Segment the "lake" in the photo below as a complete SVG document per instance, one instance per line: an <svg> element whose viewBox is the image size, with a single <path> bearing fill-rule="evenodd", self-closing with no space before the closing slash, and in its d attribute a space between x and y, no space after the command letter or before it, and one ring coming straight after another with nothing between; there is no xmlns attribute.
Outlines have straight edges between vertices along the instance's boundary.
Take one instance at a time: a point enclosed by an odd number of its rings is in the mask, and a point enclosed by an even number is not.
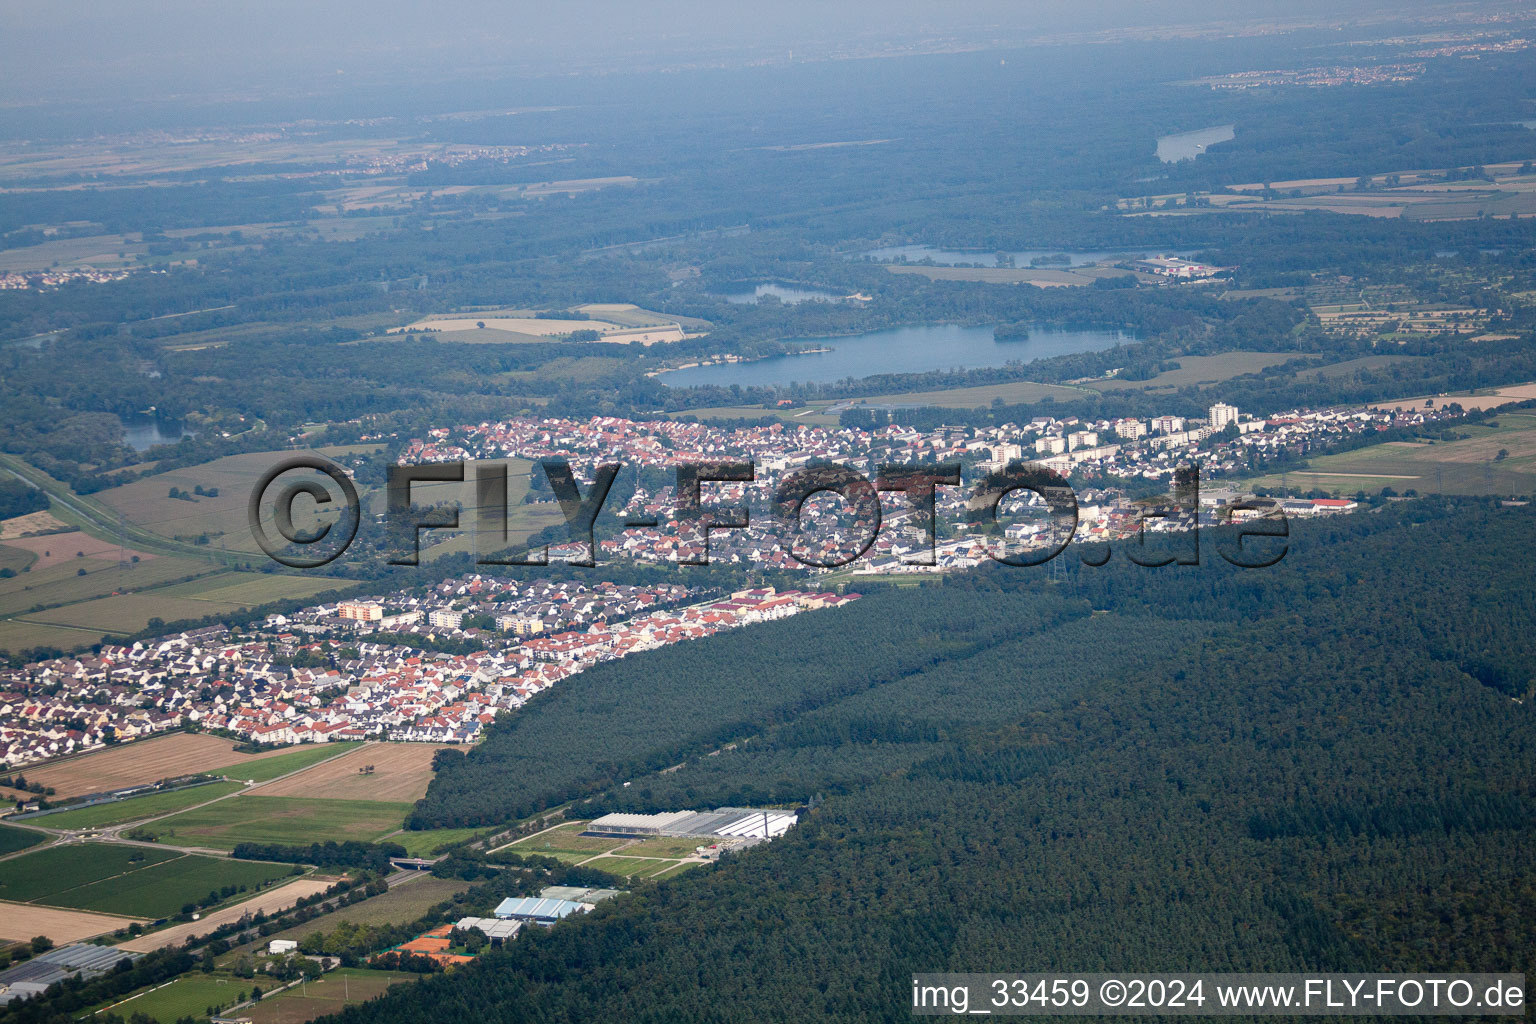
<svg viewBox="0 0 1536 1024"><path fill-rule="evenodd" d="M785 304L796 304L812 300L839 301L844 297L826 291L786 286L775 283L760 283L751 290L723 293L722 296L727 302L735 304L755 304L764 296L771 295L776 297Z"/></svg>
<svg viewBox="0 0 1536 1024"><path fill-rule="evenodd" d="M992 367L1078 352L1099 351L1133 339L1131 335L1116 331L1033 328L1029 340L996 341L992 326L927 325L895 328L844 337L794 339L798 343L827 348L831 351L778 356L750 362L715 364L662 373L658 379L669 386L783 386L795 382L824 384L885 373L919 373L939 370Z"/></svg>
<svg viewBox="0 0 1536 1024"><path fill-rule="evenodd" d="M1159 160L1166 163L1172 163L1199 157L1210 145L1234 139L1236 126L1229 124L1159 137L1157 141L1156 154Z"/></svg>
<svg viewBox="0 0 1536 1024"><path fill-rule="evenodd" d="M141 452L158 445L175 443L184 437L194 436L193 432L185 428L185 422L139 414L127 417L119 417L124 429L124 442L136 451Z"/></svg>

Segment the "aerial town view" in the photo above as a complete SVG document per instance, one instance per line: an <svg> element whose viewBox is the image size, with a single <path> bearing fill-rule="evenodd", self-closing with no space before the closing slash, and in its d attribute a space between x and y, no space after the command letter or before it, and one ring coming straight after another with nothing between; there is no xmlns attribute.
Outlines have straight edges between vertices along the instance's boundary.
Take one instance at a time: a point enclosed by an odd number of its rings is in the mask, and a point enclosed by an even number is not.
<svg viewBox="0 0 1536 1024"><path fill-rule="evenodd" d="M1528 567L1536 509L1536 10L1503 0L1013 3L1006 0L528 5L100 3L47 7L0 0L0 1005L0 1024L432 1024L463 1021L892 1021L941 1016L1523 1017L1536 935L1536 577Z"/></svg>

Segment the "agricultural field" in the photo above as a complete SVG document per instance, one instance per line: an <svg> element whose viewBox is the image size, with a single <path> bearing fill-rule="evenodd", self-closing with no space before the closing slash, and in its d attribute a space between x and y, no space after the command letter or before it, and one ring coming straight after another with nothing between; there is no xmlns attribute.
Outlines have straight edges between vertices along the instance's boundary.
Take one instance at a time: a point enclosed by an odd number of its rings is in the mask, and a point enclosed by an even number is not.
<svg viewBox="0 0 1536 1024"><path fill-rule="evenodd" d="M442 847L474 838L492 831L485 828L445 828L419 831L405 831L386 837L385 841L395 843L405 847L409 855L415 857L431 857Z"/></svg>
<svg viewBox="0 0 1536 1024"><path fill-rule="evenodd" d="M194 935L203 935L223 925L238 921L247 914L253 916L259 912L272 915L292 907L299 899L320 893L334 883L334 878L308 875L267 890L253 897L211 912L203 913L198 921L177 925L127 940L120 944L123 948L138 952L147 952L167 946L181 944ZM255 863L236 861L232 863Z"/></svg>
<svg viewBox="0 0 1536 1024"><path fill-rule="evenodd" d="M784 423L836 427L839 422L837 415L829 414L827 410L833 403L826 401L811 402L806 407L775 409L751 406L703 407L668 413L669 418L678 419L690 416L701 421L744 420L758 421L767 418L776 418Z"/></svg>
<svg viewBox="0 0 1536 1024"><path fill-rule="evenodd" d="M411 805L407 803L243 795L154 822L146 828L160 841L228 850L243 842L303 845L315 842L355 840L372 841L399 828Z"/></svg>
<svg viewBox="0 0 1536 1024"><path fill-rule="evenodd" d="M253 555L262 553L247 523L247 504L252 488L267 470L294 452L271 451L239 454L143 478L92 496L97 502L122 513L132 524L168 539L190 542L206 534L213 547ZM191 496L191 500L168 497L172 487ZM197 495L195 489L218 490L217 496ZM295 525L303 529L311 525L301 514Z"/></svg>
<svg viewBox="0 0 1536 1024"><path fill-rule="evenodd" d="M1391 442L1341 453L1310 458L1308 470L1262 476L1246 482L1244 486L1285 487L1292 492L1318 490L1339 494L1378 493L1389 487L1400 495L1411 489L1423 494L1434 493L1528 495L1536 492L1536 414L1507 414L1497 417L1497 425L1457 426L1457 434L1471 435L1462 440L1430 443Z"/></svg>
<svg viewBox="0 0 1536 1024"><path fill-rule="evenodd" d="M9 619L0 621L0 651L23 651L39 648L57 649L67 651L84 647L106 639L106 635L102 632Z"/></svg>
<svg viewBox="0 0 1536 1024"><path fill-rule="evenodd" d="M693 857L698 846L707 844L709 840L693 837L683 837L677 838L661 837L644 840L632 846L626 847L623 852L625 856L674 858Z"/></svg>
<svg viewBox="0 0 1536 1024"><path fill-rule="evenodd" d="M68 559L0 581L0 615L35 617L34 608L53 609L129 591L140 592L174 581L180 581L214 572L209 565L179 558L160 557L119 568L115 547L109 557L74 556L75 552L87 537L82 533L45 538L55 546L44 551L68 550L70 555ZM13 540L12 545L27 542Z"/></svg>
<svg viewBox="0 0 1536 1024"><path fill-rule="evenodd" d="M204 899L227 886L233 886L242 892L259 890L294 873L294 865L192 855L178 858L51 894L41 902L78 909L154 919L167 918L179 912L186 903Z"/></svg>
<svg viewBox="0 0 1536 1024"><path fill-rule="evenodd" d="M0 942L22 942L39 935L45 935L60 945L118 931L134 923L145 923L137 919L18 903L0 902Z"/></svg>
<svg viewBox="0 0 1536 1024"><path fill-rule="evenodd" d="M233 773L238 766L241 778L252 778L266 767L269 759L285 758L266 779L314 762L310 760L299 762L299 758L319 759L348 748L344 743L275 753L251 754L235 753L235 741L199 733L175 733L121 744L21 771L29 781L53 788L59 798L113 790L191 774L222 771Z"/></svg>
<svg viewBox="0 0 1536 1024"><path fill-rule="evenodd" d="M1436 409L1454 403L1466 409L1484 410L1536 399L1536 383L1523 384L1465 392L1456 392L1431 396L1423 396L1376 403L1371 407L1382 409L1412 410L1425 408L1432 403Z"/></svg>
<svg viewBox="0 0 1536 1024"><path fill-rule="evenodd" d="M38 844L46 838L43 834L28 829L7 825L0 824L0 856L15 853Z"/></svg>
<svg viewBox="0 0 1536 1024"><path fill-rule="evenodd" d="M154 794L46 815L32 820L48 828L77 830L98 828L126 823L177 811L239 791L243 786L237 782L223 782Z"/></svg>
<svg viewBox="0 0 1536 1024"><path fill-rule="evenodd" d="M155 592L156 597L173 597L228 606L254 606L281 600L313 598L328 591L355 584L349 581L314 576L240 572L228 572L160 589Z"/></svg>
<svg viewBox="0 0 1536 1024"><path fill-rule="evenodd" d="M243 781L262 783L340 755L358 746L353 742L331 742L333 743L304 745L294 749L290 748L273 754L262 755L254 759L224 769L225 774Z"/></svg>
<svg viewBox="0 0 1536 1024"><path fill-rule="evenodd" d="M0 862L0 899L15 902L35 902L58 903L55 897L69 890L106 879L120 877L184 856L178 852L115 844L83 843L48 848Z"/></svg>
<svg viewBox="0 0 1536 1024"><path fill-rule="evenodd" d="M343 1006L356 1004L380 996L394 984L414 984L421 976L407 973L353 968L338 968L319 979L279 993L241 1011L242 1015L250 1018L253 1024L303 1024L318 1017L339 1011Z"/></svg>
<svg viewBox="0 0 1536 1024"><path fill-rule="evenodd" d="M263 797L299 796L392 802L413 802L422 798L432 777L432 760L437 751L448 746L439 744L397 743L367 744L339 757L262 788L260 792Z"/></svg>
<svg viewBox="0 0 1536 1024"><path fill-rule="evenodd" d="M1182 387L1201 386L1219 383L1241 375L1255 373L1269 367L1297 359L1311 358L1303 353L1286 353L1234 351L1211 356L1182 356L1177 358L1178 368L1161 372L1151 379L1140 381L1114 379L1086 382L1087 386L1103 391L1124 390L1169 391Z"/></svg>
<svg viewBox="0 0 1536 1024"><path fill-rule="evenodd" d="M40 558L37 554L22 547L0 544L0 572L8 570L14 573L21 573L29 570Z"/></svg>

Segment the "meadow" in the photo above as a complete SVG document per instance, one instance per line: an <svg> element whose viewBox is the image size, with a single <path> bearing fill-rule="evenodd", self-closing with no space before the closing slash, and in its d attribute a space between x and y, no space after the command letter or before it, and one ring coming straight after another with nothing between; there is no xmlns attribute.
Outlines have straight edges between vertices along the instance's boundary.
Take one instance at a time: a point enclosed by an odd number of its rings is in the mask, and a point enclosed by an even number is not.
<svg viewBox="0 0 1536 1024"><path fill-rule="evenodd" d="M315 842L352 840L373 841L399 828L411 805L406 803L244 795L154 822L147 828L159 841L229 850L241 842L305 845Z"/></svg>
<svg viewBox="0 0 1536 1024"><path fill-rule="evenodd" d="M141 1014L163 1024L170 1024L188 1017L199 1020L207 1020L209 1008L221 1008L242 1000L258 982L236 978L223 972L207 975L194 972L177 978L170 983L146 990L120 1001L97 1008L98 1012L109 1009L123 1019Z"/></svg>
<svg viewBox="0 0 1536 1024"><path fill-rule="evenodd" d="M386 841L401 844L412 857L431 857L442 847L472 839L491 830L483 828L444 828L439 829L416 831L404 831L387 837Z"/></svg>
<svg viewBox="0 0 1536 1024"><path fill-rule="evenodd" d="M625 844L626 839L579 835L587 823L577 822L557 827L519 840L500 849L521 855L533 855L552 856L564 860L580 860L613 850Z"/></svg>
<svg viewBox="0 0 1536 1024"><path fill-rule="evenodd" d="M1086 382L1087 386L1103 391L1126 390L1167 391L1190 386L1198 387L1222 382L1241 375L1256 373L1266 368L1292 360L1309 357L1300 353L1234 351L1211 356L1181 356L1177 358L1178 367L1158 374L1150 379L1141 381L1114 379Z"/></svg>
<svg viewBox="0 0 1536 1024"><path fill-rule="evenodd" d="M46 815L34 820L47 828L82 830L131 822L184 809L240 790L242 785L236 782L222 782L144 796Z"/></svg>

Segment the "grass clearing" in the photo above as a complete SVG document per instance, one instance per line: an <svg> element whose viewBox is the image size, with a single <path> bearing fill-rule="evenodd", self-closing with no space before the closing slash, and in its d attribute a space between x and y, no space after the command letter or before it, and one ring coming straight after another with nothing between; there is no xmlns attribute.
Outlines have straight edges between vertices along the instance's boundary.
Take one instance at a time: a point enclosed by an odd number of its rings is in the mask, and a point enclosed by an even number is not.
<svg viewBox="0 0 1536 1024"><path fill-rule="evenodd" d="M654 874L650 876L653 880L661 880L673 877L684 872L702 866L694 862L686 862L674 865Z"/></svg>
<svg viewBox="0 0 1536 1024"><path fill-rule="evenodd" d="M434 830L408 831L387 837L386 841L397 843L405 847L411 857L431 857L444 846L465 841L495 830L483 828L447 828Z"/></svg>
<svg viewBox="0 0 1536 1024"><path fill-rule="evenodd" d="M693 856L698 846L707 844L708 840L688 837L678 838L662 838L645 840L633 846L628 847L623 851L624 855L643 857L661 857L676 858Z"/></svg>
<svg viewBox="0 0 1536 1024"><path fill-rule="evenodd" d="M303 845L330 840L373 841L399 828L411 805L404 803L244 795L201 808L194 809L154 823L147 828L162 841L228 850L243 842Z"/></svg>
<svg viewBox="0 0 1536 1024"><path fill-rule="evenodd" d="M136 821L162 814L180 810L239 791L243 786L236 782L224 782L197 786L182 790L158 793L43 816L35 820L38 824L57 829L90 829Z"/></svg>
<svg viewBox="0 0 1536 1024"><path fill-rule="evenodd" d="M670 861L619 856L605 856L588 862L585 866L620 876L649 877L658 871L663 870L675 863Z"/></svg>

